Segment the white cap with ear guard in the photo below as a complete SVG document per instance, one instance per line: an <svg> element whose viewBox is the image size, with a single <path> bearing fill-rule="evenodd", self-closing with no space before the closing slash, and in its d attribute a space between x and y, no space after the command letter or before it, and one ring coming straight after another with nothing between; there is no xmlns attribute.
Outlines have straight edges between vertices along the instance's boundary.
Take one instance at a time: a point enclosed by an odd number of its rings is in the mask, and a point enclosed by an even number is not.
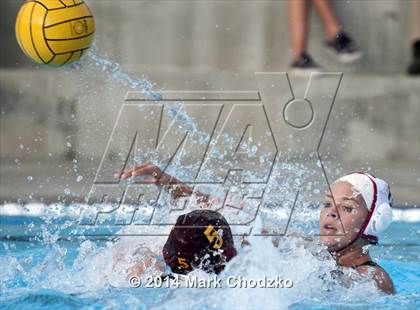
<svg viewBox="0 0 420 310"><path fill-rule="evenodd" d="M373 244L377 244L379 234L387 229L392 222L392 207L393 201L389 186L384 180L375 177L369 174L360 172L356 172L342 177L337 180L350 183L358 193L360 193L365 201L369 211L365 221L359 232L358 237L363 237Z"/></svg>

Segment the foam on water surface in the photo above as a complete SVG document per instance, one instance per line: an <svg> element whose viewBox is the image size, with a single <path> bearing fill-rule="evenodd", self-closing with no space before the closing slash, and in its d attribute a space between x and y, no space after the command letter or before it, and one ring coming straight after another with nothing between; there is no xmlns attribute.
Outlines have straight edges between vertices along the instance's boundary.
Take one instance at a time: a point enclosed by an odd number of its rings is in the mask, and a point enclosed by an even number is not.
<svg viewBox="0 0 420 310"><path fill-rule="evenodd" d="M235 240L240 253L228 265L224 272L219 276L225 284L229 276L248 279L258 279L277 276L294 281L291 288L180 288L128 288L127 271L134 262L142 259L145 254L144 245L158 257L166 237L144 237L122 238L116 241L106 241L75 239L71 241L58 241L58 236L44 229L40 237L32 242L3 241L0 253L2 294L1 301L4 305L24 306L35 305L64 305L73 299L69 306L74 307L79 304L103 306L147 308L154 307L166 309L193 306L208 309L253 309L257 308L282 309L289 307L306 308L316 304L318 308L325 308L341 306L358 306L362 308L373 303L378 306L405 306L414 307L419 301L417 282L419 278L418 251L420 244L400 240L391 239L404 229L406 236L412 234L415 241L419 231L418 224L400 224L405 226L392 227L389 236L384 245L375 250L373 256L389 272L399 293L394 298L386 297L376 290L371 282L359 282L350 287L341 286L331 275L331 271L336 269L335 263L322 255L324 249L316 244L307 244L302 239L293 237L287 238L281 236L278 248L274 246L270 237L251 236L249 240L252 246L239 247L239 239ZM209 279L209 275L199 271L195 271L189 275L201 279ZM157 275L160 271L150 267L145 275ZM410 247L416 247L414 256L410 259L409 253Z"/></svg>

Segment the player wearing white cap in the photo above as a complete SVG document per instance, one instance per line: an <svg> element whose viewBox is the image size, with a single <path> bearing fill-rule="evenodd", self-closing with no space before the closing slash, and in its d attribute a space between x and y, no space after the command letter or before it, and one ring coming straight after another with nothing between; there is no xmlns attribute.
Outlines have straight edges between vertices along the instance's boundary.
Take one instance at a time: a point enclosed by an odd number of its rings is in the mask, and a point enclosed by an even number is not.
<svg viewBox="0 0 420 310"><path fill-rule="evenodd" d="M340 178L333 183L325 196L325 202L320 214L320 242L326 246L335 259L338 265L344 267L350 267L356 269L359 274L370 277L374 280L378 288L389 294L396 292L391 279L385 270L373 261L364 246L369 244L377 244L379 235L392 223L392 198L389 186L386 182L369 174L360 172L350 174Z"/></svg>

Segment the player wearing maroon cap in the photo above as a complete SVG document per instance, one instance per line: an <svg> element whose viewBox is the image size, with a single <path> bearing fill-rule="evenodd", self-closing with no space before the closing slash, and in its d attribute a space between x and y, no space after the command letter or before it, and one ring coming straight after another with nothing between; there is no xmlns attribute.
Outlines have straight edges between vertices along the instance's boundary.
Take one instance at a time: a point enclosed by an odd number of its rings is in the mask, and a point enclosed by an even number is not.
<svg viewBox="0 0 420 310"><path fill-rule="evenodd" d="M220 273L224 268L226 263L232 259L236 254L232 234L229 225L226 220L220 213L210 210L196 210L180 216L179 216L175 224L170 233L162 251L165 262L171 269L173 273L186 274L195 269L200 269L210 273Z"/></svg>

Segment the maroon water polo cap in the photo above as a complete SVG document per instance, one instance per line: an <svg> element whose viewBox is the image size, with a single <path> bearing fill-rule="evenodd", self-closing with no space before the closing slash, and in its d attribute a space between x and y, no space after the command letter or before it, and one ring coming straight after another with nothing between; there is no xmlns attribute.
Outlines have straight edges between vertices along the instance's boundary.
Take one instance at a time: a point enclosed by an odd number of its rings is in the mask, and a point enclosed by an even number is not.
<svg viewBox="0 0 420 310"><path fill-rule="evenodd" d="M237 253L234 244L230 227L226 220L220 213L210 210L196 210L180 216L179 216L169 235L167 240L163 248L163 256L166 263L174 273L186 274L195 269L201 269L210 273L220 273L224 268L226 263L232 259Z"/></svg>

